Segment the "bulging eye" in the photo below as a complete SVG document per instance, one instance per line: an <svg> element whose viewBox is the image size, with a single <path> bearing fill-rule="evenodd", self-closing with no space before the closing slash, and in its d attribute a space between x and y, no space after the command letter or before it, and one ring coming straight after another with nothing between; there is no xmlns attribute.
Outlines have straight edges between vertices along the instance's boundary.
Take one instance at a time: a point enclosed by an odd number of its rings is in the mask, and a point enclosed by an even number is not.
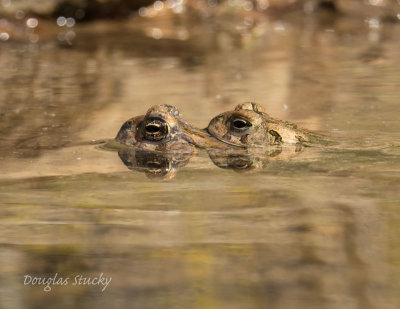
<svg viewBox="0 0 400 309"><path fill-rule="evenodd" d="M231 120L231 122L232 128L236 130L242 131L246 130L252 126L252 124L247 120L243 118L239 117L236 117Z"/></svg>
<svg viewBox="0 0 400 309"><path fill-rule="evenodd" d="M149 134L153 134L158 132L162 129L161 128L159 124L155 124L154 122L154 124L150 123L151 124L147 124L145 127L146 132L151 133Z"/></svg>
<svg viewBox="0 0 400 309"><path fill-rule="evenodd" d="M151 141L159 141L166 138L169 134L169 127L165 120L156 118L154 119L149 119L143 123L143 137L148 140Z"/></svg>

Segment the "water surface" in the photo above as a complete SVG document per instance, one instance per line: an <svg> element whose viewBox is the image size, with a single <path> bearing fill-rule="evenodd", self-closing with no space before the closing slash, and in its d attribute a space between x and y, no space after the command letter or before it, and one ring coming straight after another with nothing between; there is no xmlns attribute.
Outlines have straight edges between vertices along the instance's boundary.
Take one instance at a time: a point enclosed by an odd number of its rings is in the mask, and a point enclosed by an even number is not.
<svg viewBox="0 0 400 309"><path fill-rule="evenodd" d="M70 48L50 40L35 44L8 42L0 45L0 266L0 307L5 308L108 308L112 307L157 308L398 308L400 301L400 228L399 204L400 166L399 84L400 80L399 25L386 23L370 30L363 21L343 17L325 18L314 16L290 16L282 19L259 17L251 27L240 18L200 23L148 21L86 25L76 28L76 38ZM203 150L168 179L155 179L127 168L115 152L97 146L98 141L113 138L124 121L156 104L176 105L187 120L203 128L213 116L250 99L263 105L270 114L324 134L338 142L334 145L312 147L295 156L280 156L259 169L246 173L218 168ZM51 277L56 273L64 277L106 275L113 280L103 293L99 286L53 286L49 293L41 287L23 284L24 275ZM154 38L154 27L162 29L163 37Z"/></svg>

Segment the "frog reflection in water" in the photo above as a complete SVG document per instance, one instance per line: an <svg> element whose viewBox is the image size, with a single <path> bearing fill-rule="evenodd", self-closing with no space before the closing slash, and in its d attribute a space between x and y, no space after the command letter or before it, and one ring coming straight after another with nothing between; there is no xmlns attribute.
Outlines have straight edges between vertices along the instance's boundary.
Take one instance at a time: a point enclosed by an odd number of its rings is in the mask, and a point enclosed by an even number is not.
<svg viewBox="0 0 400 309"><path fill-rule="evenodd" d="M297 154L297 152L287 152L283 151L282 147L274 146L267 149L267 151L258 151L254 149L253 150L232 148L224 150L220 149L209 149L208 154L212 162L221 169L230 169L240 173L254 172L259 169L265 168L268 164L274 161L280 161Z"/></svg>
<svg viewBox="0 0 400 309"><path fill-rule="evenodd" d="M260 105L248 102L237 106L233 111L229 111L221 114L212 119L207 128L208 132L217 139L230 145L248 147L257 146L274 145L295 144L299 145L318 142L322 139L320 136L307 130L298 128L297 126L288 122L275 119L268 115Z"/></svg>
<svg viewBox="0 0 400 309"><path fill-rule="evenodd" d="M152 151L149 151L126 147L124 147L117 152L122 161L129 169L144 173L151 179L168 180L174 177L179 169L187 164L192 156L192 154L187 152L167 153L160 153Z"/></svg>

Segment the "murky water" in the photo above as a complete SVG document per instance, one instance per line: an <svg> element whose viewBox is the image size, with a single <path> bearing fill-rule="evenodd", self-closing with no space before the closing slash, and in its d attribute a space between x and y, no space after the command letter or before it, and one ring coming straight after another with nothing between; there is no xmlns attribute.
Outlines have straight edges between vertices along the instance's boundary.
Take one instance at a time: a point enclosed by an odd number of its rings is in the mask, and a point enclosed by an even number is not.
<svg viewBox="0 0 400 309"><path fill-rule="evenodd" d="M7 308L126 308L397 308L400 304L400 216L398 210L400 203L400 111L398 86L400 82L400 25L388 23L371 29L361 20L316 16L291 16L281 19L259 17L255 27L239 19L198 23L169 20L118 24L98 24L78 27L73 45L69 49L49 41L40 44L6 43L0 45L0 244L0 308ZM322 133L336 141L336 145L311 147L296 155L285 152L264 160L262 168L245 173L217 167L204 151L177 166L172 175L158 179L127 168L116 152L102 149L97 141L113 138L124 121L132 116L144 113L150 106L163 103L177 106L187 120L203 128L213 116L249 99L262 104L270 114ZM46 278L55 276L71 279L64 285L51 285L51 291L45 293L44 286L24 284L24 275ZM101 275L113 279L103 292L103 285L74 285L75 276L95 278Z"/></svg>

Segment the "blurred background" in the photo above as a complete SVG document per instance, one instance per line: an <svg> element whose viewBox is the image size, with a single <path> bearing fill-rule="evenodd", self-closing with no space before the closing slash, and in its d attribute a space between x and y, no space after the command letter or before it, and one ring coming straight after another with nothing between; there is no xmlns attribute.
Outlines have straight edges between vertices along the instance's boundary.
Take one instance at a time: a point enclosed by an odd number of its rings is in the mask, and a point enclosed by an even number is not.
<svg viewBox="0 0 400 309"><path fill-rule="evenodd" d="M400 308L400 218L399 214L400 156L399 91L400 73L400 3L395 0L166 0L0 0L0 308L110 308L380 308ZM96 146L99 141L114 138L123 122L157 104L174 104L193 125L204 129L212 117L245 101L254 101L264 106L269 114L324 134L339 143L335 146L311 148L296 156L282 156L251 173L241 173L216 167L203 151L169 178L158 180L128 169L115 153ZM22 284L24 274L51 278L56 273L64 277L105 275L113 280L104 293L98 286L59 286L46 293L42 287Z"/></svg>

